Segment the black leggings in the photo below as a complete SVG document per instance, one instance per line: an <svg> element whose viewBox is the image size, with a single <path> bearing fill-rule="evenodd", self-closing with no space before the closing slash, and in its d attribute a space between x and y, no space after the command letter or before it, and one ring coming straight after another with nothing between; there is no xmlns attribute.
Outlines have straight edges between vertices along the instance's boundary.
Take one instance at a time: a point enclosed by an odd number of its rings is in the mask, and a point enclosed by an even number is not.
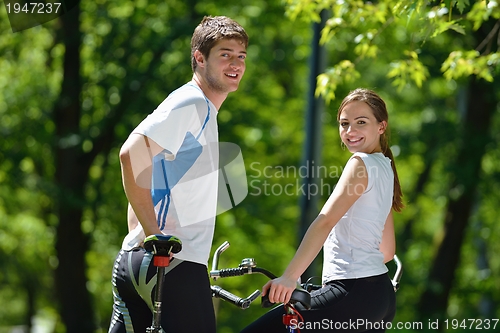
<svg viewBox="0 0 500 333"><path fill-rule="evenodd" d="M189 333L193 332L212 333L216 331L215 317L209 280L206 265L185 261L178 261L178 265L174 267L175 259L171 263L173 268L165 274L162 297L162 316L161 325L165 333ZM114 299L113 312L108 333L145 333L147 328L152 325L152 316L151 305L145 301L154 302L154 293L156 281L156 269L152 263L152 256L142 248L136 248L130 251L120 251L114 265L112 278Z"/></svg>
<svg viewBox="0 0 500 333"><path fill-rule="evenodd" d="M299 305L297 307L305 320L302 324L293 324L303 332L384 332L388 322L392 322L395 314L395 293L391 282L387 274L357 279L340 280L331 282L322 288L312 292L312 309L306 310ZM286 332L282 319L285 308L281 305L268 312L245 328L242 333Z"/></svg>

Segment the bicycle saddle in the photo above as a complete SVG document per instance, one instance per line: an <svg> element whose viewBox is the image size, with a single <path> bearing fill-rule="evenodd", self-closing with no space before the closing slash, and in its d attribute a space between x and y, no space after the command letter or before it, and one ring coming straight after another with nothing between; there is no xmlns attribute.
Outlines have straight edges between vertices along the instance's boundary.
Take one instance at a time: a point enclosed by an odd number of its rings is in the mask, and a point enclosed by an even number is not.
<svg viewBox="0 0 500 333"><path fill-rule="evenodd" d="M300 303L305 308L309 310L311 307L311 294L301 287L297 287L292 293L289 303L293 304L298 303ZM266 295L262 297L262 307L266 308L269 307L273 306L275 304L270 302L267 295Z"/></svg>
<svg viewBox="0 0 500 333"><path fill-rule="evenodd" d="M144 246L145 250L154 254L162 256L167 256L171 253L176 253L180 252L182 248L182 244L181 240L174 236L168 235L158 234L147 236L144 242Z"/></svg>

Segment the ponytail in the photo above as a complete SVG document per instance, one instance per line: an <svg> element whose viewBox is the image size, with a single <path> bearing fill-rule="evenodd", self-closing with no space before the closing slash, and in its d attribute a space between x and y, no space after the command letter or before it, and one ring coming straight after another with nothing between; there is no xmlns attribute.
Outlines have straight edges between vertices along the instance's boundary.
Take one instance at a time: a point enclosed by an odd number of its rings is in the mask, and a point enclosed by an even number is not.
<svg viewBox="0 0 500 333"><path fill-rule="evenodd" d="M401 212L404 207L404 204L402 198L403 195L399 179L395 162L393 154L389 146L388 141L388 137L387 139L388 134L387 127L385 131L381 136L380 141L383 154L391 160L391 166L393 171L394 177L394 186L392 208L397 212Z"/></svg>

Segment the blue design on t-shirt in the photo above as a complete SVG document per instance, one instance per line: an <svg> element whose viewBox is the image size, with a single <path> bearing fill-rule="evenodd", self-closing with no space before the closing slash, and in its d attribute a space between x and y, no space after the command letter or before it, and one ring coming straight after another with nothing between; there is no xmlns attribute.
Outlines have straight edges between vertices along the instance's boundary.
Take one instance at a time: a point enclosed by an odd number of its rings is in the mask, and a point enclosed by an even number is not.
<svg viewBox="0 0 500 333"><path fill-rule="evenodd" d="M165 150L153 158L152 183L152 187L151 192L154 206L161 202L160 208L158 214L158 224L161 230L164 228L167 214L170 203L170 191L180 180L193 165L202 152L202 146L190 132L187 132L182 144L176 155L174 160L165 160L165 154L170 152Z"/></svg>

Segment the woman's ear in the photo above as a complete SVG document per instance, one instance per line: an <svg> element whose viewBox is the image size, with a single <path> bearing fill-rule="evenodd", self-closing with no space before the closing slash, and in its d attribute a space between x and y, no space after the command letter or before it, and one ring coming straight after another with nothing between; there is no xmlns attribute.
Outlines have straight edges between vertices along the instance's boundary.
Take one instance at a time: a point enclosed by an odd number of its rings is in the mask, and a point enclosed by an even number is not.
<svg viewBox="0 0 500 333"><path fill-rule="evenodd" d="M387 127L387 121L381 121L379 124L379 134L383 134L386 131Z"/></svg>
<svg viewBox="0 0 500 333"><path fill-rule="evenodd" d="M194 55L194 57L197 63L197 66L204 67L204 57L202 53L198 50L195 50Z"/></svg>

